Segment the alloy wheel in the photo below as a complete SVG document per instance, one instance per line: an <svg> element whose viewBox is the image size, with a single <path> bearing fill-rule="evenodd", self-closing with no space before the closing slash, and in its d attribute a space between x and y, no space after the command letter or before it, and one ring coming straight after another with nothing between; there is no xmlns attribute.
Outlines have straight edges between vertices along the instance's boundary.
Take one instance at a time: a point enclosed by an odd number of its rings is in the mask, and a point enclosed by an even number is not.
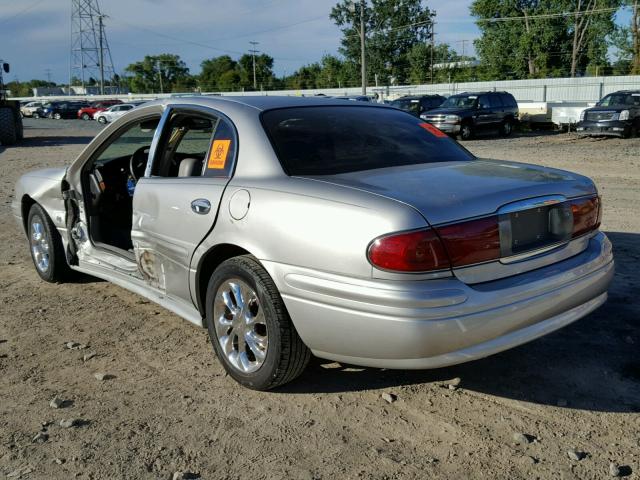
<svg viewBox="0 0 640 480"><path fill-rule="evenodd" d="M44 273L49 269L50 261L49 251L50 247L42 221L39 217L35 216L32 221L30 231L30 244L32 253L36 267L39 271Z"/></svg>
<svg viewBox="0 0 640 480"><path fill-rule="evenodd" d="M267 354L268 342L266 319L257 294L247 283L234 277L222 283L215 294L213 317L217 339L223 353L231 365L241 373L248 374L257 371L263 364Z"/></svg>

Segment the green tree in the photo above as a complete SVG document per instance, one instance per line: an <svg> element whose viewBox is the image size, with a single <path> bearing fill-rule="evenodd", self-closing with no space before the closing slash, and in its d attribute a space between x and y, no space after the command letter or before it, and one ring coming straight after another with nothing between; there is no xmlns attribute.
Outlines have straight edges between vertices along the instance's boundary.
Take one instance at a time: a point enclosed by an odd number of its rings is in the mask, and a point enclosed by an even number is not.
<svg viewBox="0 0 640 480"><path fill-rule="evenodd" d="M622 5L632 12L629 26L619 26L611 36L613 45L616 49L616 53L617 61L615 66L617 71L616 73L625 74L629 73L634 74L640 74L640 0L625 0Z"/></svg>
<svg viewBox="0 0 640 480"><path fill-rule="evenodd" d="M198 79L198 84L201 90L206 91L231 91L239 88L240 84L239 64L228 55L218 57L205 60L201 63L202 70Z"/></svg>
<svg viewBox="0 0 640 480"><path fill-rule="evenodd" d="M410 54L414 46L429 41L430 24L435 15L421 0L371 0L371 5L364 10L366 41L367 82L371 84L377 74L380 79L396 78L399 83L407 82L411 74ZM359 66L360 62L359 12L351 0L341 0L331 11L330 17L342 30L340 53L345 57L346 61Z"/></svg>
<svg viewBox="0 0 640 480"><path fill-rule="evenodd" d="M266 54L255 55L256 82L258 90L263 89L268 89L273 87L275 78L273 72L274 59L270 56ZM238 61L240 78L240 85L247 90L253 90L254 85L253 78L253 56L250 54L243 54Z"/></svg>
<svg viewBox="0 0 640 480"><path fill-rule="evenodd" d="M474 0L470 8L471 14L477 18L476 22L481 32L481 37L474 42L476 50L482 64L481 75L483 79L514 79L559 76L569 74L565 64L571 53L571 38L567 28L566 20L562 16L541 18L535 18L540 15L556 14L562 12L562 6L555 0ZM515 20L503 20L508 18Z"/></svg>
<svg viewBox="0 0 640 480"><path fill-rule="evenodd" d="M189 70L185 64L178 55L170 54L162 54L158 55L146 55L143 60L129 65L124 70L132 75L128 79L129 88L135 93L162 92L182 92L192 90L195 86L195 79L189 74Z"/></svg>

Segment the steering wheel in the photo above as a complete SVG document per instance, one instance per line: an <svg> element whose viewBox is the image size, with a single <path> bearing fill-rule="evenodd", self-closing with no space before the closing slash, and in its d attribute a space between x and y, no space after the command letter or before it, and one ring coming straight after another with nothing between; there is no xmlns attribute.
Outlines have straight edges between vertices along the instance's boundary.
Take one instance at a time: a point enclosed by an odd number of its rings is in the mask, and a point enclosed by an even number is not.
<svg viewBox="0 0 640 480"><path fill-rule="evenodd" d="M130 173L136 183L139 179L139 178L143 176L145 172L148 160L148 156L150 148L149 146L143 146L138 149L131 155L130 160Z"/></svg>

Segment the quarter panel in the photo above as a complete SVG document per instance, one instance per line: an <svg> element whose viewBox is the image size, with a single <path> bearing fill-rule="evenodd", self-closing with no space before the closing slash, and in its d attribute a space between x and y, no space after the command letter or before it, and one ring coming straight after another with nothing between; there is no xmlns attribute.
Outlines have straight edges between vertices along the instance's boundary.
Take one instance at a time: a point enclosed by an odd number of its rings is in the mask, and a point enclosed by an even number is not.
<svg viewBox="0 0 640 480"><path fill-rule="evenodd" d="M260 260L287 264L354 277L371 278L373 270L366 257L367 247L374 238L390 232L427 227L426 221L417 211L399 202L365 192L301 178L283 177L256 179L243 179L235 177L229 184L223 196L217 221L212 231L198 248L191 262L191 291L196 292L196 269L200 259L217 244L232 244L249 251ZM230 199L237 190L248 190L251 199L247 215L239 220L234 219L229 212Z"/></svg>

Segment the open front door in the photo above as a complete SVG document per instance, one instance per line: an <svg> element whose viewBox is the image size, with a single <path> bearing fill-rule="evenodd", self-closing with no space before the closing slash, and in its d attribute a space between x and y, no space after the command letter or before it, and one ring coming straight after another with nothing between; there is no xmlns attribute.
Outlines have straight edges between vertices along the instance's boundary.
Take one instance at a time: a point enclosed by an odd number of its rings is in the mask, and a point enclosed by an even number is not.
<svg viewBox="0 0 640 480"><path fill-rule="evenodd" d="M146 282L176 300L193 304L189 288L189 270L192 256L196 248L214 226L223 192L230 178L236 157L237 145L235 130L229 120L211 109L190 107L179 108L172 107L165 110L152 147L152 156L143 177L137 180L133 200L133 222L131 235L136 260Z"/></svg>

